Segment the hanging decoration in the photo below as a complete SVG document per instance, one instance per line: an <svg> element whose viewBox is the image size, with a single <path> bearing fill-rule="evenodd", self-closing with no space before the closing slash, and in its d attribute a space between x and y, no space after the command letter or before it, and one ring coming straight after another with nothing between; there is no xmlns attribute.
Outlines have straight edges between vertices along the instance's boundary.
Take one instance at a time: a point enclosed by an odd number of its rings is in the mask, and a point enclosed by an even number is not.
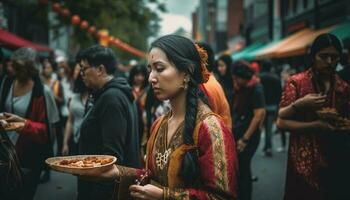
<svg viewBox="0 0 350 200"><path fill-rule="evenodd" d="M61 8L60 4L58 3L53 3L52 8L53 11L55 12L59 12Z"/></svg>
<svg viewBox="0 0 350 200"><path fill-rule="evenodd" d="M88 30L89 33L94 34L96 33L96 27L94 26L90 26Z"/></svg>
<svg viewBox="0 0 350 200"><path fill-rule="evenodd" d="M66 8L60 11L60 15L64 17L69 17L70 15L70 10Z"/></svg>
<svg viewBox="0 0 350 200"><path fill-rule="evenodd" d="M96 26L92 25L93 26L89 26L89 22L86 20L81 20L80 16L76 14L71 17L71 24L76 25L80 25L81 30L88 30L86 31L99 39L99 43L104 46L108 46L110 44L115 46L120 49L128 52L136 56L141 57L145 57L146 55L145 53L135 48L120 40L120 39L113 36L109 36L108 30L105 29L97 30ZM69 9L67 8L62 9L60 3L56 2L54 3L53 3L51 7L53 11L59 14L60 16L65 17L70 17L72 13L71 13ZM42 4L46 5L48 4L48 0L38 0L39 3Z"/></svg>
<svg viewBox="0 0 350 200"><path fill-rule="evenodd" d="M74 26L75 25L79 24L81 20L79 16L78 15L74 15L73 17L72 15L71 22Z"/></svg>
<svg viewBox="0 0 350 200"><path fill-rule="evenodd" d="M87 29L89 27L89 23L85 20L83 20L80 25L80 28L83 29Z"/></svg>

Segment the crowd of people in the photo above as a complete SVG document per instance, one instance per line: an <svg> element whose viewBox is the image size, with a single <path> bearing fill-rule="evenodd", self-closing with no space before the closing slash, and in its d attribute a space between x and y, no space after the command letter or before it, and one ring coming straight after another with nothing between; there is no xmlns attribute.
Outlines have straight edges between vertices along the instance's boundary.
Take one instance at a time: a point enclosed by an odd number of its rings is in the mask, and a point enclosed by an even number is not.
<svg viewBox="0 0 350 200"><path fill-rule="evenodd" d="M348 154L350 150L350 126L339 126L318 118L317 111L326 107L334 108L342 118L350 118L349 53L350 42L342 42L333 34L322 34L316 38L309 51L305 70L299 73L289 66L277 71L273 62L266 60L252 63L244 60L232 60L231 56L223 55L216 59L212 48L206 43L196 43L182 36L170 35L160 37L151 44L146 64L140 63L131 66L130 71L120 71L117 57L110 48L97 45L81 50L71 63L63 57L38 59L35 50L26 47L16 50L10 59L2 59L1 71L0 104L1 119L7 122L16 122L20 125L13 132L1 129L0 170L0 199L33 199L39 183L50 181L50 169L44 162L48 157L74 155L114 155L118 161L102 172L93 172L77 177L77 199L227 199L252 200L254 173L251 169L251 161L259 146L262 133L264 134L263 152L266 157L273 156L272 136L276 133L281 134L281 146L276 150L283 152L289 149L284 200L321 199L350 199L346 181L350 179ZM287 149L287 131L290 136L289 145ZM340 61L344 68L337 72Z"/></svg>

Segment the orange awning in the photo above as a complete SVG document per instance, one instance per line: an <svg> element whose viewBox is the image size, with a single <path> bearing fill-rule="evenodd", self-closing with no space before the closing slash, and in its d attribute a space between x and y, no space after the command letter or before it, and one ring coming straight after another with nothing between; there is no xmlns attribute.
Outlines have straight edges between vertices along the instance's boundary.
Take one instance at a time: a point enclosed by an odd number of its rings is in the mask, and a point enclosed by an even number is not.
<svg viewBox="0 0 350 200"><path fill-rule="evenodd" d="M312 29L308 28L303 29L283 39L275 44L270 46L270 47L265 48L255 54L257 59L272 58L276 57L278 51L283 48L295 42L300 38L313 32Z"/></svg>
<svg viewBox="0 0 350 200"><path fill-rule="evenodd" d="M321 34L330 32L333 28L334 27L328 27L323 29L317 30L312 30L312 31L305 34L304 34L291 42L289 42L285 45L281 46L278 50L276 50L274 57L277 58L290 57L295 56L304 55L307 51L308 46L310 46L316 37Z"/></svg>

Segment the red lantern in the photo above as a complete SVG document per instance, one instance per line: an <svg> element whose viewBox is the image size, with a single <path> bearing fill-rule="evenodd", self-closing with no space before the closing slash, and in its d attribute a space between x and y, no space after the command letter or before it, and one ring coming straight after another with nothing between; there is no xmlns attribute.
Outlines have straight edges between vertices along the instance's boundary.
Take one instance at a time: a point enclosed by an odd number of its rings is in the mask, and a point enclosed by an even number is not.
<svg viewBox="0 0 350 200"><path fill-rule="evenodd" d="M69 17L70 16L70 12L69 9L65 8L66 9L61 10L60 15L61 13L61 16L65 17Z"/></svg>
<svg viewBox="0 0 350 200"><path fill-rule="evenodd" d="M81 29L85 29L88 28L89 24L86 20L83 20L80 25Z"/></svg>
<svg viewBox="0 0 350 200"><path fill-rule="evenodd" d="M71 19L71 23L74 25L76 25L80 23L80 17L78 15L74 15Z"/></svg>
<svg viewBox="0 0 350 200"><path fill-rule="evenodd" d="M52 6L52 10L55 12L59 12L61 8L59 3L54 3Z"/></svg>
<svg viewBox="0 0 350 200"><path fill-rule="evenodd" d="M96 27L94 26L90 26L88 30L88 32L92 34L96 33Z"/></svg>

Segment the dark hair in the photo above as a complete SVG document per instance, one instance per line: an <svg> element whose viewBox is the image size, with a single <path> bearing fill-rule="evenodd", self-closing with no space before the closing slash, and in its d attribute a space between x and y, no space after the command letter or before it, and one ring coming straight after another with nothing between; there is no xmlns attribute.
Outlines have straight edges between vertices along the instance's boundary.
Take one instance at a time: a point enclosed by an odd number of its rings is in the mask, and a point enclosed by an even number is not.
<svg viewBox="0 0 350 200"><path fill-rule="evenodd" d="M198 100L201 99L204 103L208 104L206 99L204 95L198 87L199 84L204 82L201 74L200 67L200 56L198 51L192 41L184 37L176 35L167 35L158 39L151 44L151 48L160 48L166 55L169 61L172 62L179 71L188 73L190 76L190 80L188 84L188 90L186 98L186 106L185 123L183 135L183 139L185 144L194 145L193 134L196 122ZM182 167L179 174L183 179L188 180L192 180L198 177L199 173L197 160L195 152L191 151L187 151L183 159Z"/></svg>
<svg viewBox="0 0 350 200"><path fill-rule="evenodd" d="M308 62L309 66L312 66L314 63L315 55L320 51L328 47L333 47L338 51L339 55L339 57L342 53L342 46L341 42L338 38L338 37L334 35L329 33L325 33L318 36L316 38L313 42L310 48L308 58Z"/></svg>
<svg viewBox="0 0 350 200"><path fill-rule="evenodd" d="M148 72L146 66L142 64L137 65L133 66L131 70L130 70L128 82L129 82L130 86L133 86L134 85L133 80L134 82L134 77L139 74L142 74L145 78L145 79L142 85L142 88L145 88L148 84Z"/></svg>
<svg viewBox="0 0 350 200"><path fill-rule="evenodd" d="M80 63L84 58L85 51L84 50L80 50L80 52L79 50L75 57L75 63Z"/></svg>
<svg viewBox="0 0 350 200"><path fill-rule="evenodd" d="M82 93L86 91L88 91L88 89L83 81L81 74L79 72L79 74L75 81L74 82L73 92L76 93Z"/></svg>
<svg viewBox="0 0 350 200"><path fill-rule="evenodd" d="M44 59L43 58L41 64L42 62L42 69L46 68L45 67L44 63L45 61L49 63L53 71L56 71L57 69L57 65L55 65L47 58Z"/></svg>
<svg viewBox="0 0 350 200"><path fill-rule="evenodd" d="M215 72L218 77L220 82L222 83L226 86L230 88L231 88L232 84L232 79L231 70L232 72L231 66L233 61L232 60L231 56L227 55L222 55L218 58L218 62L220 60L224 62L226 66L226 74L222 76L218 71L217 67L216 65Z"/></svg>
<svg viewBox="0 0 350 200"><path fill-rule="evenodd" d="M84 83L82 78L81 73L79 73L76 79L73 84L73 92L76 93L82 93L88 90L88 87L86 87L85 83ZM84 58L84 50L80 50L75 57L74 67L78 63L80 67L80 60L81 62ZM75 69L71 70L74 71L74 70Z"/></svg>
<svg viewBox="0 0 350 200"><path fill-rule="evenodd" d="M254 72L252 68L251 68L249 63L245 61L237 61L232 64L232 75L234 75L243 79L250 80L254 74Z"/></svg>
<svg viewBox="0 0 350 200"><path fill-rule="evenodd" d="M215 58L213 50L210 45L204 42L198 42L197 44L205 50L208 56L208 62L207 67L208 71L212 72L215 66Z"/></svg>
<svg viewBox="0 0 350 200"><path fill-rule="evenodd" d="M107 74L111 75L112 74L114 73L116 69L117 61L116 57L114 53L110 48L104 47L100 45L94 45L84 50L81 53L78 58L83 61L85 58L92 67L97 67L101 65L105 67Z"/></svg>
<svg viewBox="0 0 350 200"><path fill-rule="evenodd" d="M262 73L263 72L270 72L272 67L273 67L273 65L271 61L272 60L262 60L260 63Z"/></svg>

